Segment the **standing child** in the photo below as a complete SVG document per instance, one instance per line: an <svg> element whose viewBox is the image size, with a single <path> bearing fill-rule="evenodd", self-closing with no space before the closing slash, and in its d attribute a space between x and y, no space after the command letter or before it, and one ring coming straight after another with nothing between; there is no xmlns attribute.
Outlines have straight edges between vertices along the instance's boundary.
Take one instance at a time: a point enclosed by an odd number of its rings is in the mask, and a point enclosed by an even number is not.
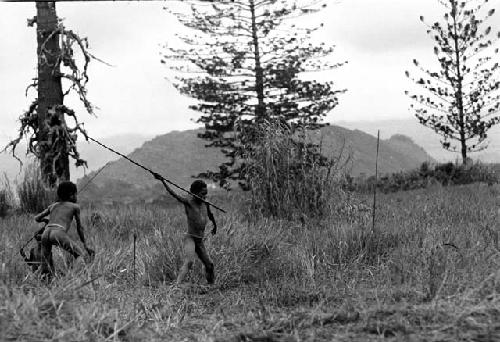
<svg viewBox="0 0 500 342"><path fill-rule="evenodd" d="M91 249L87 247L80 219L80 207L77 203L77 189L76 184L66 181L59 184L57 191L58 201L54 203L35 217L36 222L45 222L46 226L41 238L41 247L42 257L41 274L49 274L49 279L54 273L54 267L52 259L52 246L55 245L60 247L67 251L76 259L80 256L84 256L85 252L69 237L68 232L74 219L76 223L76 228L87 254L86 260L87 264L94 253Z"/></svg>
<svg viewBox="0 0 500 342"><path fill-rule="evenodd" d="M206 197L208 192L206 183L201 180L197 180L192 183L189 191L196 196L183 197L175 193L168 185L162 176L153 172L154 177L162 182L166 190L176 199L184 205L186 215L187 219L188 229L183 239L184 254L184 260L177 279L177 285L182 283L188 271L192 268L196 255L202 262L205 268L207 283L214 284L214 266L207 253L203 241L204 233L208 218L213 224L212 234L216 235L217 226L213 215L208 204L203 201Z"/></svg>

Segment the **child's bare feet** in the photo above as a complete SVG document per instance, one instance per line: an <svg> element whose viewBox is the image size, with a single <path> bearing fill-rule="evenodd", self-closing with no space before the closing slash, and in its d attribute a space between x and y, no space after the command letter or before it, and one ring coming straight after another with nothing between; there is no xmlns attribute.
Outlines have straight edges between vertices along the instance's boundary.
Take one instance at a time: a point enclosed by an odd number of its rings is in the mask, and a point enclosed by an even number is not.
<svg viewBox="0 0 500 342"><path fill-rule="evenodd" d="M214 271L213 267L206 271L206 277L208 284L214 284L215 278Z"/></svg>

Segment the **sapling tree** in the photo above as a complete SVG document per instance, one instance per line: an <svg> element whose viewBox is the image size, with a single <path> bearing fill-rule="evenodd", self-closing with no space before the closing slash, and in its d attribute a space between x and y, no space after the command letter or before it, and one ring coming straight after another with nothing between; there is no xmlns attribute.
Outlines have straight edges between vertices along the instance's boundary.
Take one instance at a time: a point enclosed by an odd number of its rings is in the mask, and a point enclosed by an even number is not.
<svg viewBox="0 0 500 342"><path fill-rule="evenodd" d="M166 46L162 62L175 72L174 84L180 92L197 100L190 108L202 113L197 121L206 127L200 137L208 141L207 146L220 148L228 159L217 171L210 171L201 175L217 180L225 187L229 180L244 180L245 158L258 138L259 124L269 121L277 121L287 124L293 133L300 126L303 130L320 128L323 124L321 119L338 104L338 95L344 91L335 89L332 82L319 82L313 77L324 71L333 69L343 64L331 62L332 46L313 42L312 34L323 25L305 28L294 24L299 17L320 11L324 6L323 1L257 0L224 0L208 5L202 2L191 2L191 7L167 7L186 28L185 33L178 35L180 44Z"/></svg>
<svg viewBox="0 0 500 342"><path fill-rule="evenodd" d="M37 26L37 64L38 75L28 87L27 92L31 88L37 89L37 96L28 109L19 119L21 124L18 137L7 145L4 150L10 149L16 159L15 149L24 136L29 140L28 151L36 156L40 163L42 177L49 186L55 185L58 180L69 180L70 176L69 165L69 157L73 158L78 166L86 166L86 162L81 159L76 146L77 133L85 133L74 111L63 104L65 96L72 92L76 92L89 114L94 115L94 108L87 98L87 92L86 85L88 81L87 67L90 61L96 58L88 52L88 42L86 38L82 38L72 31L65 28L61 20L57 16L54 2L36 2L37 16L32 19L28 20L28 26ZM83 66L79 67L76 56L78 50L83 58ZM75 122L72 127L66 122L69 117ZM69 81L65 90L62 80Z"/></svg>
<svg viewBox="0 0 500 342"><path fill-rule="evenodd" d="M435 41L434 51L439 65L438 70L431 70L423 66L415 59L413 63L416 69L415 73L406 72L407 76L425 91L421 93L405 92L414 102L411 109L420 123L432 129L442 137L441 143L444 149L461 153L463 164L467 162L469 153L479 151L486 148L488 130L500 122L498 114L500 107L499 49L495 46L500 36L500 32L494 32L487 22L495 13L494 9L485 9L488 0L471 0L467 1L449 0L437 0L446 10L443 21L427 24L424 18L419 19L427 25L427 32Z"/></svg>

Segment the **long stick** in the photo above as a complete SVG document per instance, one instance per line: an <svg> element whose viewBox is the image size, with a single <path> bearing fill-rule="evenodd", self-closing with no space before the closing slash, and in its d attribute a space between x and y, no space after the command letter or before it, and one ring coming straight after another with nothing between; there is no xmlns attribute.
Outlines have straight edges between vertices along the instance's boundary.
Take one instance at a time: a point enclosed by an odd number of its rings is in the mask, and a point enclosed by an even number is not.
<svg viewBox="0 0 500 342"><path fill-rule="evenodd" d="M372 221L372 233L376 232L375 231L375 227L376 207L376 197L378 181L378 164L379 150L380 134L380 130L378 130L377 137L376 159L375 170L375 180L373 196L373 200Z"/></svg>
<svg viewBox="0 0 500 342"><path fill-rule="evenodd" d="M79 189L79 194L80 194L85 191L85 190L90 184L104 169L105 168L110 164L108 163L107 163L99 169L90 179L86 184Z"/></svg>
<svg viewBox="0 0 500 342"><path fill-rule="evenodd" d="M134 233L133 238L133 272L134 286L136 283L136 240L137 236L136 233Z"/></svg>
<svg viewBox="0 0 500 342"><path fill-rule="evenodd" d="M40 230L40 228L21 248L22 249L24 249L36 236ZM47 223L45 223L44 227L47 226Z"/></svg>
<svg viewBox="0 0 500 342"><path fill-rule="evenodd" d="M106 149L120 156L139 167L151 173L155 173L153 171L124 155L107 146L93 138L86 135L86 138L96 143ZM162 176L163 180L175 187L189 194L205 203L206 203L219 210L224 213L226 213L227 212L223 209L204 199L196 195L189 191L184 189L171 181L167 179Z"/></svg>
<svg viewBox="0 0 500 342"><path fill-rule="evenodd" d="M22 249L23 249L35 238L36 234L32 236L21 248Z"/></svg>

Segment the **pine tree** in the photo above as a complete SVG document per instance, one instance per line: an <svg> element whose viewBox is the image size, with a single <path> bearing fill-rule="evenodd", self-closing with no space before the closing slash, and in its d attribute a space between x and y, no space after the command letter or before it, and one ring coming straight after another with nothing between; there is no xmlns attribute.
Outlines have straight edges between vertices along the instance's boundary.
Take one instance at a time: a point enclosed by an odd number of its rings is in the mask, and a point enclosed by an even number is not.
<svg viewBox="0 0 500 342"><path fill-rule="evenodd" d="M303 76L338 67L341 63L330 63L327 58L333 53L333 46L312 43L312 33L321 27L303 28L289 23L304 15L318 12L324 5L316 1L311 2L276 0L237 0L223 1L209 5L200 3L192 4L189 10L168 8L189 30L188 34L178 35L183 45L179 48L167 47L162 61L178 74L174 84L181 93L196 99L197 103L189 108L202 112L198 122L203 123L206 130L199 136L209 142L207 146L220 148L228 158L227 162L220 166L217 172L210 171L201 175L220 181L221 186L227 186L229 179L240 180L244 178L245 157L259 136L259 124L269 121L279 121L286 124L294 130L299 127L303 129L316 129L324 125L321 119L338 104L338 95L344 91L334 89L332 82L319 82Z"/></svg>
<svg viewBox="0 0 500 342"><path fill-rule="evenodd" d="M476 1L438 0L446 9L443 23L426 24L428 28L427 32L435 41L434 51L440 67L437 72L423 67L414 58L413 62L419 75L413 76L406 70L406 75L425 90L424 94L405 93L415 101L411 108L420 123L432 129L442 137L442 147L448 150L460 152L464 165L468 159L468 153L479 151L486 148L487 131L500 122L500 117L497 115L500 109L498 48L494 47L500 36L500 32L493 36L491 26L485 26L486 21L494 15L494 8L486 11L484 7L488 0ZM419 18L425 23L424 17Z"/></svg>

